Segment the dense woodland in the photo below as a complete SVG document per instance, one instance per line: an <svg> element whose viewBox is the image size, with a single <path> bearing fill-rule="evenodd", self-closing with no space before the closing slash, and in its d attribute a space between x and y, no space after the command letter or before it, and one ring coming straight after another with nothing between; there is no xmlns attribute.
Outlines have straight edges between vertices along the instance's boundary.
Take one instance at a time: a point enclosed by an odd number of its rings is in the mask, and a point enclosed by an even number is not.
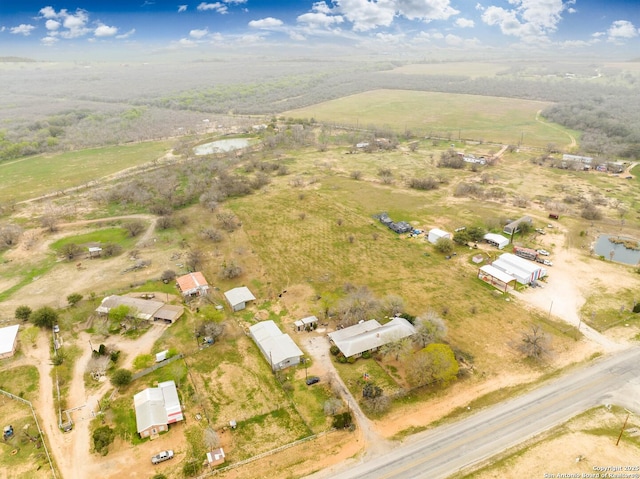
<svg viewBox="0 0 640 479"><path fill-rule="evenodd" d="M636 75L621 70L599 71L588 65L579 76L565 77L562 66L527 68L515 65L496 76L481 77L394 73L392 69L400 64L351 61L320 62L308 59L293 61L254 61L248 69L246 61L224 60L177 65L66 65L30 63L7 63L0 82L3 92L0 96L0 161L48 151L67 150L197 133L205 118L224 126L241 123L247 126L258 121L254 115L270 117L287 110L303 107L357 93L382 88L493 96L555 102L543 114L547 119L583 132L581 147L583 153L640 159L640 83Z"/></svg>

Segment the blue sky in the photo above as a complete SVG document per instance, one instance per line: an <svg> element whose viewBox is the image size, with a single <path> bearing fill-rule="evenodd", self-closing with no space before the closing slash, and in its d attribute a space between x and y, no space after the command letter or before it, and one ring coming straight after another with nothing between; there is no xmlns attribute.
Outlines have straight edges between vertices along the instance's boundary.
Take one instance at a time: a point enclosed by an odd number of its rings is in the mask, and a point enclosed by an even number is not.
<svg viewBox="0 0 640 479"><path fill-rule="evenodd" d="M612 58L626 59L640 56L640 6L636 0L399 0L329 0L319 1L295 0L221 0L200 2L155 0L88 0L55 2L27 0L0 0L0 55L29 55L38 59L62 55L91 57L109 51L116 55L181 52L199 55L209 52L238 51L294 48L299 51L383 52L419 53L432 51L485 52L510 52L511 56L528 52L602 55Z"/></svg>

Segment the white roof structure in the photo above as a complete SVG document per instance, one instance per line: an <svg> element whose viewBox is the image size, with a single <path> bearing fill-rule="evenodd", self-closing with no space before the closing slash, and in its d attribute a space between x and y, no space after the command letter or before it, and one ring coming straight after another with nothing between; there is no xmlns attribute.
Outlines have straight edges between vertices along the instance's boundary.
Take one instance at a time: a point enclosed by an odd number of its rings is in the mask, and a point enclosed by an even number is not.
<svg viewBox="0 0 640 479"><path fill-rule="evenodd" d="M176 320L183 314L184 310L182 306L167 305L161 301L149 300L126 296L112 295L104 298L99 306L95 311L101 314L108 314L111 309L121 305L125 305L137 312L136 316L140 319L147 320L161 319L168 320L172 322Z"/></svg>
<svg viewBox="0 0 640 479"><path fill-rule="evenodd" d="M499 234L491 233L486 233L483 238L488 242L495 244L498 248L498 249L502 249L509 244L509 239Z"/></svg>
<svg viewBox="0 0 640 479"><path fill-rule="evenodd" d="M157 388L148 388L141 392L134 395L134 405L136 416L137 431L139 433L152 426L165 425L180 421L184 419L176 388L175 382L171 380L165 382L159 383Z"/></svg>
<svg viewBox="0 0 640 479"><path fill-rule="evenodd" d="M315 316L310 316L301 319L294 322L294 325L298 330L303 329L308 325L312 325L316 323L318 323L318 318Z"/></svg>
<svg viewBox="0 0 640 479"><path fill-rule="evenodd" d="M432 228L428 233L428 241L434 244L441 238L450 238L452 237L451 233L445 231L437 228Z"/></svg>
<svg viewBox="0 0 640 479"><path fill-rule="evenodd" d="M492 263L492 266L502 271L515 277L519 284L528 284L547 275L546 269L542 267L537 263L532 262L525 259L509 253L504 253L497 260Z"/></svg>
<svg viewBox="0 0 640 479"><path fill-rule="evenodd" d="M510 274L507 273L491 265L483 265L480 270L489 275L506 284L516 280L516 278Z"/></svg>
<svg viewBox="0 0 640 479"><path fill-rule="evenodd" d="M208 283L202 272L192 272L176 278L177 285L184 296L206 294L209 289Z"/></svg>
<svg viewBox="0 0 640 479"><path fill-rule="evenodd" d="M304 354L295 343L288 334L283 334L273 320L268 320L252 325L249 329L251 335L261 351L274 370L282 369L291 365L298 364L300 357Z"/></svg>
<svg viewBox="0 0 640 479"><path fill-rule="evenodd" d="M0 358L4 355L10 356L13 353L18 331L19 329L19 325L12 325L4 328L0 328Z"/></svg>
<svg viewBox="0 0 640 479"><path fill-rule="evenodd" d="M416 332L415 327L405 319L400 317L396 317L384 325L381 325L374 319L360 323L344 329L329 333L329 337L345 356L348 357L359 354L363 352L376 349L388 343L411 336Z"/></svg>
<svg viewBox="0 0 640 479"><path fill-rule="evenodd" d="M240 305L249 301L255 300L255 297L248 288L243 286L234 288L224 293L225 297L234 310L236 305Z"/></svg>

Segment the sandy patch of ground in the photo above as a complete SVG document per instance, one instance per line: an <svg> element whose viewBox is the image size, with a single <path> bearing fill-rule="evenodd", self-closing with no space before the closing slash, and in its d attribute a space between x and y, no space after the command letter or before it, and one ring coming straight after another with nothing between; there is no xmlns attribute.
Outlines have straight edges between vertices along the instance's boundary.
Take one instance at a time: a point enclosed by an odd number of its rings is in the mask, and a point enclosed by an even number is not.
<svg viewBox="0 0 640 479"><path fill-rule="evenodd" d="M473 479L487 479L497 477L511 479L519 479L523 477L544 477L545 473L557 476L561 474L578 474L582 477L589 477L582 474L598 474L594 467L613 466L640 466L638 459L638 446L628 441L628 434L624 435L618 446L616 444L618 433L625 419L626 413L612 413L601 407L594 417L586 418L579 417L552 432L552 439L535 438L526 444L524 453L508 459L500 467L472 473ZM585 431L609 427L609 434L590 434ZM631 474L640 474L640 469L617 472ZM600 471L600 477L604 477Z"/></svg>

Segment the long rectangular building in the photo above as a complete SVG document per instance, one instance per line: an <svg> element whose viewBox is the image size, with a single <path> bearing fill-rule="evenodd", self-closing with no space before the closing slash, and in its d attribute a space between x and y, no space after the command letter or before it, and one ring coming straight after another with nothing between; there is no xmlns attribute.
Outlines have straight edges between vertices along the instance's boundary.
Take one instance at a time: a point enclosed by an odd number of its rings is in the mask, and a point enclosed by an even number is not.
<svg viewBox="0 0 640 479"><path fill-rule="evenodd" d="M547 270L538 264L509 253L504 253L497 260L492 263L492 266L514 277L521 284L529 284L546 276Z"/></svg>

